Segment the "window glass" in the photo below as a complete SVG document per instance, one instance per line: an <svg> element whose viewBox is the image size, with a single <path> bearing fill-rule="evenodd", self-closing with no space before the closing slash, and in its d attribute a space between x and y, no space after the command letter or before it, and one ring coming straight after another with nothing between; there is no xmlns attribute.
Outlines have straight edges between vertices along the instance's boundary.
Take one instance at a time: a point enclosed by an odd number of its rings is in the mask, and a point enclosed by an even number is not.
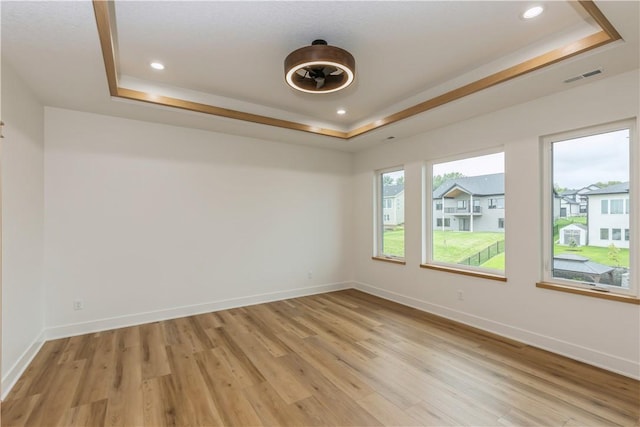
<svg viewBox="0 0 640 427"><path fill-rule="evenodd" d="M550 256L546 256L546 280L557 280L561 282L572 282L578 285L595 285L621 289L629 287L631 270L629 237L630 215L624 215L630 194L630 128L597 132L591 135L565 139L561 137L550 142L551 162L550 168L552 190L549 199L553 199L551 230L546 231L549 235ZM574 212L566 202L566 194L577 194L585 207Z"/></svg>
<svg viewBox="0 0 640 427"><path fill-rule="evenodd" d="M404 169L393 169L395 170L382 171L377 174L378 186L379 190L378 199L379 212L377 217L383 219L378 222L378 256L399 258L403 258L405 249L404 240Z"/></svg>
<svg viewBox="0 0 640 427"><path fill-rule="evenodd" d="M432 190L431 201L430 256L427 262L442 264L452 264L459 268L468 268L474 270L490 270L494 272L503 272L505 263L504 194L504 152L432 164L431 170Z"/></svg>

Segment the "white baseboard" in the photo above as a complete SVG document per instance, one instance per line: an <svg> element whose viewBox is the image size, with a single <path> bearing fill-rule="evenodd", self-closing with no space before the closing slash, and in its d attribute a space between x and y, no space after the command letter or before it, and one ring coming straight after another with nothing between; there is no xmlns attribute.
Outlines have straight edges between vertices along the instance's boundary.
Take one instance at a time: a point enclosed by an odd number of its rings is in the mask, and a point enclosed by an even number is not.
<svg viewBox="0 0 640 427"><path fill-rule="evenodd" d="M637 362L561 340L463 312L386 290L361 282L352 282L352 287L363 292L389 300L477 328L545 350L635 379L640 379L640 366Z"/></svg>
<svg viewBox="0 0 640 427"><path fill-rule="evenodd" d="M109 318L86 322L51 327L46 329L45 334L47 340L62 338L148 323L234 308L305 296L351 288L351 282L335 283L255 295L186 306L172 308Z"/></svg>
<svg viewBox="0 0 640 427"><path fill-rule="evenodd" d="M33 359L42 347L46 340L44 331L42 331L23 353L14 364L2 378L1 382L2 386L0 400L4 400L12 388L13 388L20 377L22 375Z"/></svg>

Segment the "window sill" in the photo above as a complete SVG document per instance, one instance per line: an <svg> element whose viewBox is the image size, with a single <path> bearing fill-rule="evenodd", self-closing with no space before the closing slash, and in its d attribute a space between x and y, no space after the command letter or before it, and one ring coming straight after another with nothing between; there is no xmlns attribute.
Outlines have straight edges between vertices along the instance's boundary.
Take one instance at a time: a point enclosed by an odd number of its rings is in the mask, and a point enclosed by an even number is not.
<svg viewBox="0 0 640 427"><path fill-rule="evenodd" d="M403 259L390 258L379 256L373 256L372 259L373 260L386 262L403 265L406 265L406 263Z"/></svg>
<svg viewBox="0 0 640 427"><path fill-rule="evenodd" d="M474 271L444 266L429 264L421 264L420 267L423 268L447 272L475 277L498 281L505 282L507 281L507 277L494 274Z"/></svg>
<svg viewBox="0 0 640 427"><path fill-rule="evenodd" d="M563 292L587 296L597 298L640 305L640 298L632 296L599 291L574 287L570 286L544 282L538 282L535 287L546 289Z"/></svg>

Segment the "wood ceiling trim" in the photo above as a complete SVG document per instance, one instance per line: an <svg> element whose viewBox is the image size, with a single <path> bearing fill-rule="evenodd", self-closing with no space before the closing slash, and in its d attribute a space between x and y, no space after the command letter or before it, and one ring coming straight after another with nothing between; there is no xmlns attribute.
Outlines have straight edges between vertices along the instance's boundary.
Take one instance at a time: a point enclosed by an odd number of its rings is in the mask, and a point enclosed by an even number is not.
<svg viewBox="0 0 640 427"><path fill-rule="evenodd" d="M346 132L336 129L322 128L300 123L215 106L171 97L161 96L120 87L118 81L117 53L115 40L115 13L113 0L93 0L94 11L106 72L109 91L112 97L122 98L239 120L348 140L379 128L395 123L518 77L623 38L621 36L592 0L580 0L579 3L597 24L601 31L521 63L498 72L375 121Z"/></svg>

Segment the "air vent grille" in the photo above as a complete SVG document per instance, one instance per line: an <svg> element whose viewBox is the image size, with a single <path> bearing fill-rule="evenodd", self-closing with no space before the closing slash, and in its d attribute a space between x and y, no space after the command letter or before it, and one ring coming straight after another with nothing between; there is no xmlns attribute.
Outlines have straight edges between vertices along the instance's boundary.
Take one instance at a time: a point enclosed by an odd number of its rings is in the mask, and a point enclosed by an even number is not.
<svg viewBox="0 0 640 427"><path fill-rule="evenodd" d="M577 76L571 77L565 80L564 79L564 83L570 83L586 78L591 77L595 75L601 74L603 71L602 67L598 69L594 70L582 74Z"/></svg>

